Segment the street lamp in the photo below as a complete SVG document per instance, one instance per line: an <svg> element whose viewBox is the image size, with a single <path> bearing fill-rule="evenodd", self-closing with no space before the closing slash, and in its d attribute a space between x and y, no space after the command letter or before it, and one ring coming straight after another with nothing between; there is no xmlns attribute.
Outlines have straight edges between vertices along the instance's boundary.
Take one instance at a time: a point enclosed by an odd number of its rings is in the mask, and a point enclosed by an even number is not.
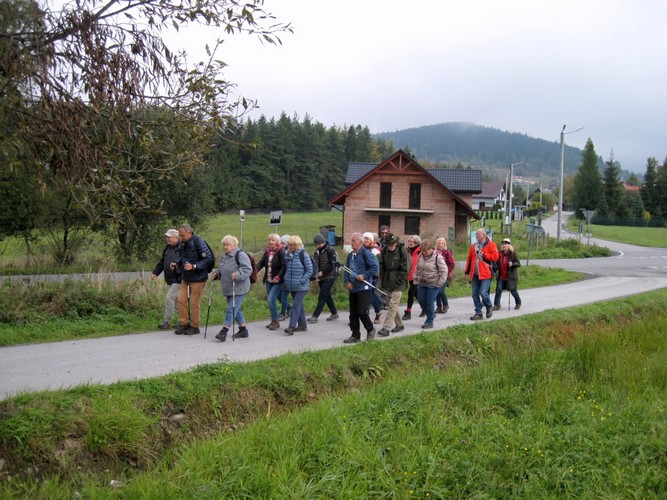
<svg viewBox="0 0 667 500"><path fill-rule="evenodd" d="M560 242L561 238L562 211L563 205L564 162L564 138L566 125L564 125L560 134L560 146L561 150L560 155L560 177L559 200L558 208L557 227L557 242ZM568 134L574 133L584 129L582 127L574 131L566 133Z"/></svg>
<svg viewBox="0 0 667 500"><path fill-rule="evenodd" d="M508 205L507 218L508 236L511 236L512 220L512 216L511 212L512 208L512 199L513 193L512 195L513 177L513 168L523 163L519 162L517 163L511 163L510 166L509 176L508 191Z"/></svg>

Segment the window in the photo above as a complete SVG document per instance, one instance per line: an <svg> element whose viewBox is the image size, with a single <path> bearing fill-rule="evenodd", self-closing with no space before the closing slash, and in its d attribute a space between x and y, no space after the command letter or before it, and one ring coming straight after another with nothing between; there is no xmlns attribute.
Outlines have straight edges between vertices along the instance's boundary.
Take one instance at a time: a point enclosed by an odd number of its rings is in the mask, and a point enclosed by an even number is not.
<svg viewBox="0 0 667 500"><path fill-rule="evenodd" d="M420 231L420 216L405 216L405 230L404 234L409 235L419 235Z"/></svg>
<svg viewBox="0 0 667 500"><path fill-rule="evenodd" d="M409 187L409 209L421 209L421 184L415 183L411 183Z"/></svg>
<svg viewBox="0 0 667 500"><path fill-rule="evenodd" d="M391 227L390 220L390 215L379 215L378 220L378 235L380 231L380 227L385 225L389 227Z"/></svg>
<svg viewBox="0 0 667 500"><path fill-rule="evenodd" d="M391 208L392 183L388 182L380 182L380 208Z"/></svg>

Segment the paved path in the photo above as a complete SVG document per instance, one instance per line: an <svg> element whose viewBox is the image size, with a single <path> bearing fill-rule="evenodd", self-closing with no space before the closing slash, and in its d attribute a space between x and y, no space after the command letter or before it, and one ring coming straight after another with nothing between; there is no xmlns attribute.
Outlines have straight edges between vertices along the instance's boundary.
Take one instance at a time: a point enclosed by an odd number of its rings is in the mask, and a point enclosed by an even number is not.
<svg viewBox="0 0 667 500"><path fill-rule="evenodd" d="M105 338L0 348L0 399L25 391L35 391L70 387L84 384L104 383L160 376L171 372L187 370L197 365L225 360L239 362L268 358L291 352L311 351L336 347L353 348L342 344L342 340L349 336L346 313L342 313L339 321L325 322L326 312L318 324L310 325L308 332L298 332L290 337L282 336L282 330L270 331L265 328L266 321L249 323L250 338L221 343L214 338L221 325L210 325L207 339L201 335L190 337L177 336L170 332L159 331ZM491 320L479 321L479 327L483 327L490 321L602 301L667 287L667 269L652 269L639 259L632 265L622 265L628 253L619 253L613 258L566 261L560 267L583 266L592 277L576 283L520 291L523 303L522 310L507 309L507 294L503 298L503 310L495 312ZM469 318L473 311L471 298L450 299L450 311L445 315L437 315L434 328L445 328L454 324L470 323ZM400 336L418 334L423 321L418 316L418 305L413 311L413 319L406 322L406 329ZM667 249L647 249L628 245L628 251L655 253L657 259L667 261ZM596 271L596 266L624 270L616 275ZM393 336L378 341L389 341Z"/></svg>

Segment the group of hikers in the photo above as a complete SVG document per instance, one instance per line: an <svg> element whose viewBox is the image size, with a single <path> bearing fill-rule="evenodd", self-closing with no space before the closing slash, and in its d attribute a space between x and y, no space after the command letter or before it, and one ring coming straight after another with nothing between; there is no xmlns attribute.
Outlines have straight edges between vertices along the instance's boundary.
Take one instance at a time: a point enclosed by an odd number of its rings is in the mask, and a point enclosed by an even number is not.
<svg viewBox="0 0 667 500"><path fill-rule="evenodd" d="M416 235L408 236L404 244L384 225L378 233L356 232L351 235L349 252L344 263L340 262L336 251L321 233L314 236L315 252L308 254L299 235L268 234L266 248L258 261L239 248L239 241L235 236L227 235L222 238L223 252L215 268L215 257L207 242L195 234L189 225L183 224L178 230L170 229L165 233L166 245L152 275L155 280L162 272L168 286L161 329L171 329L172 316L178 316L175 334L195 335L200 333L201 302L207 280L219 280L227 306L222 328L215 337L224 343L231 331L232 338L247 338L249 334L242 306L245 298L261 270L270 315L269 330L281 329L281 321L289 321L283 333L288 336L308 330L308 324L317 323L326 306L330 311L326 321L339 320L339 314L331 290L341 274L349 296L349 326L352 334L343 341L347 344L361 342L361 328L365 328L367 341L379 336L385 337L404 330L404 321L412 320L412 309L416 298L421 308L420 317L424 317L423 329L432 329L436 314L445 314L450 309L446 289L455 265L454 257L444 237L422 239ZM515 301L515 309L521 308L521 300L517 290L519 261L509 238L502 239L500 251L481 227L475 234L476 241L470 246L465 265L465 274L472 285L472 295L475 311L470 319L474 321L492 317L492 310L499 310L502 291L509 290ZM316 281L319 290L316 307L308 319L304 307L304 298L311 288L311 281ZM493 304L490 298L490 285L494 275L498 278ZM408 291L406 308L402 316L399 310L404 290ZM371 319L371 307L376 316ZM374 326L382 324L377 332ZM211 301L209 292L209 313Z"/></svg>

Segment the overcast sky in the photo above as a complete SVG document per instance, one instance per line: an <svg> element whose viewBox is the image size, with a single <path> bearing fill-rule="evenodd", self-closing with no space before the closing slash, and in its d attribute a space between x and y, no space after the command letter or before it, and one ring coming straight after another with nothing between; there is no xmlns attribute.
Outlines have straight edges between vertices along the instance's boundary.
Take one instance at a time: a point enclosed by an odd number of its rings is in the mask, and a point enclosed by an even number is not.
<svg viewBox="0 0 667 500"><path fill-rule="evenodd" d="M582 149L590 136L598 153L606 160L612 150L624 169L644 172L647 158L654 155L662 165L667 153L667 0L465 0L426 0L411 2L404 0L266 0L265 9L293 26L294 34L282 34L282 46L263 45L253 37L234 36L225 43L220 57L229 65L227 75L243 96L259 100L260 109L249 116L278 117L282 111L303 118L306 113L326 126L362 124L375 133L452 121L464 121L558 142L563 124L569 132L584 126L584 130L564 136L567 144Z"/></svg>

